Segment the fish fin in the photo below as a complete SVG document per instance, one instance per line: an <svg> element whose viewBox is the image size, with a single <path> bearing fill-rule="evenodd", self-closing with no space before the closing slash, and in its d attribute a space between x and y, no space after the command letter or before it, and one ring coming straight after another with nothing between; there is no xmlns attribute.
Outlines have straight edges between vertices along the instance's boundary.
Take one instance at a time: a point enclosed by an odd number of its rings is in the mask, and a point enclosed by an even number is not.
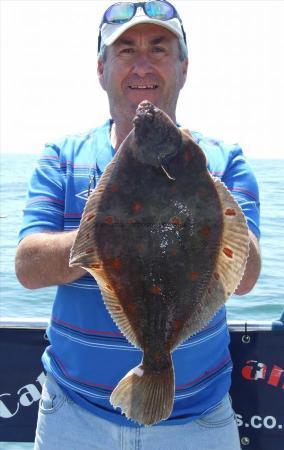
<svg viewBox="0 0 284 450"><path fill-rule="evenodd" d="M168 367L160 371L153 371L143 367L143 363L130 371L124 377L118 384L112 393L110 398L110 402L114 408L119 407L128 419L132 419L140 424L148 425L152 425L162 420L166 420L170 415L173 409L174 393L174 374L172 362Z"/></svg>
<svg viewBox="0 0 284 450"><path fill-rule="evenodd" d="M80 223L79 229L70 253L69 267L74 267L79 266L86 269L100 263L99 256L95 243L94 232L98 204L100 200L101 194L105 189L105 187L109 179L115 163L115 156L112 161L107 166L105 171L95 189L91 193L86 203Z"/></svg>
<svg viewBox="0 0 284 450"><path fill-rule="evenodd" d="M142 345L138 342L137 337L133 328L125 313L121 304L114 290L109 283L108 285L107 277L103 270L100 271L99 269L94 270L90 268L86 268L92 276L93 275L97 282L102 295L103 300L108 311L116 324L128 341L140 349Z"/></svg>
<svg viewBox="0 0 284 450"><path fill-rule="evenodd" d="M86 270L95 278L97 282L104 302L106 307L112 318L118 327L130 343L134 345L139 348L141 348L141 346L137 339L135 332L124 311L122 306L114 290L108 281L107 276L102 266L99 268L93 268L90 266L83 268Z"/></svg>
<svg viewBox="0 0 284 450"><path fill-rule="evenodd" d="M97 208L100 200L101 194L104 191L109 180L116 160L116 155L109 164L96 187L88 199L84 209L77 236L71 250L69 263L70 267L80 266L89 272L96 280L100 289L104 302L111 316L128 340L134 345L141 348L138 342L133 329L123 309L115 292L112 288L105 270L95 241L94 230L96 226L96 218Z"/></svg>
<svg viewBox="0 0 284 450"><path fill-rule="evenodd" d="M214 182L219 196L223 213L223 231L216 262L215 269L207 285L204 295L194 310L188 321L184 326L175 346L204 327L212 318L217 311L224 305L227 300L236 290L242 278L244 273L249 251L249 239L248 228L245 217L240 207L223 182L217 178L213 177Z"/></svg>
<svg viewBox="0 0 284 450"><path fill-rule="evenodd" d="M236 290L244 274L249 251L249 239L248 226L243 211L225 185L218 178L214 178L215 185L220 199L223 211L223 216L224 224L222 240L220 247L216 268L211 280L213 282L218 281L223 285L225 293L225 299L228 299ZM216 280L216 273L221 277Z"/></svg>

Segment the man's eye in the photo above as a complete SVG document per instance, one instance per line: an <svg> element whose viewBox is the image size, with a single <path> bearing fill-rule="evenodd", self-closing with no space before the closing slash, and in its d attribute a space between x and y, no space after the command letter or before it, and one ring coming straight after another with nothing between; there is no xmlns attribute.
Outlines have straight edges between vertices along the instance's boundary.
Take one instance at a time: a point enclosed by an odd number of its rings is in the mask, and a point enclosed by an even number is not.
<svg viewBox="0 0 284 450"><path fill-rule="evenodd" d="M166 51L164 47L156 46L154 47L153 48L153 52L156 53L165 53L165 51Z"/></svg>
<svg viewBox="0 0 284 450"><path fill-rule="evenodd" d="M132 48L124 48L120 50L120 53L125 54L130 54L134 52L134 49Z"/></svg>

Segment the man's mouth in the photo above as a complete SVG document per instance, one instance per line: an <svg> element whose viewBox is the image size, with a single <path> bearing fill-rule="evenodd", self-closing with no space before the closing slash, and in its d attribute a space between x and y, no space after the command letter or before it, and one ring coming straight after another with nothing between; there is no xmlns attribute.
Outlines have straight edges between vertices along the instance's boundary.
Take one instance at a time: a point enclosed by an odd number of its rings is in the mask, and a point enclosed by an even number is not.
<svg viewBox="0 0 284 450"><path fill-rule="evenodd" d="M128 85L128 88L132 89L147 90L149 89L154 90L158 88L158 85L156 84L149 84L145 85Z"/></svg>

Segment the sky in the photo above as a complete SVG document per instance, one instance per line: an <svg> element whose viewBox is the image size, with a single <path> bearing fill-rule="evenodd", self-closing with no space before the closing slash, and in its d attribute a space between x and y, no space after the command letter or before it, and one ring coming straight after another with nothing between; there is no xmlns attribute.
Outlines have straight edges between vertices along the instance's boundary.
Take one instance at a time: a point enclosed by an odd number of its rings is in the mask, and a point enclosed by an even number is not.
<svg viewBox="0 0 284 450"><path fill-rule="evenodd" d="M176 117L183 126L229 143L240 143L248 158L284 158L284 142L282 138L284 95L284 0L176 0L175 4L183 20L189 46L189 71L187 83L181 93ZM1 142L1 152L13 154L40 154L45 143L68 134L83 132L102 123L109 117L107 97L98 84L96 70L97 29L103 12L111 2L98 0L0 0L1 10Z"/></svg>

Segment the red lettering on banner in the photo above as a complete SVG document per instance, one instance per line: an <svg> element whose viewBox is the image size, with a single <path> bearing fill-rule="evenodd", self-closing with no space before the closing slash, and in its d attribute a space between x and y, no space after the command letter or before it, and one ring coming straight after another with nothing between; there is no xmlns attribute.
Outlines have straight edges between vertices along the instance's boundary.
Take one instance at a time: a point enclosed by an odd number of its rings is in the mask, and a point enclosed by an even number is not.
<svg viewBox="0 0 284 450"><path fill-rule="evenodd" d="M257 361L253 360L250 360L246 362L247 366L243 367L242 372L242 376L247 379L250 380L265 379L267 367L266 365Z"/></svg>
<svg viewBox="0 0 284 450"><path fill-rule="evenodd" d="M248 360L245 365L242 369L242 374L243 378L251 381L264 380L268 384L272 386L277 387L284 389L284 369L274 364L270 370L265 363L259 362L255 360Z"/></svg>
<svg viewBox="0 0 284 450"><path fill-rule="evenodd" d="M275 386L280 386L281 379L281 377L283 382L281 387L284 389L284 378L283 373L284 375L284 369L281 368L275 365L276 366L273 366L270 376L268 380L268 384Z"/></svg>

